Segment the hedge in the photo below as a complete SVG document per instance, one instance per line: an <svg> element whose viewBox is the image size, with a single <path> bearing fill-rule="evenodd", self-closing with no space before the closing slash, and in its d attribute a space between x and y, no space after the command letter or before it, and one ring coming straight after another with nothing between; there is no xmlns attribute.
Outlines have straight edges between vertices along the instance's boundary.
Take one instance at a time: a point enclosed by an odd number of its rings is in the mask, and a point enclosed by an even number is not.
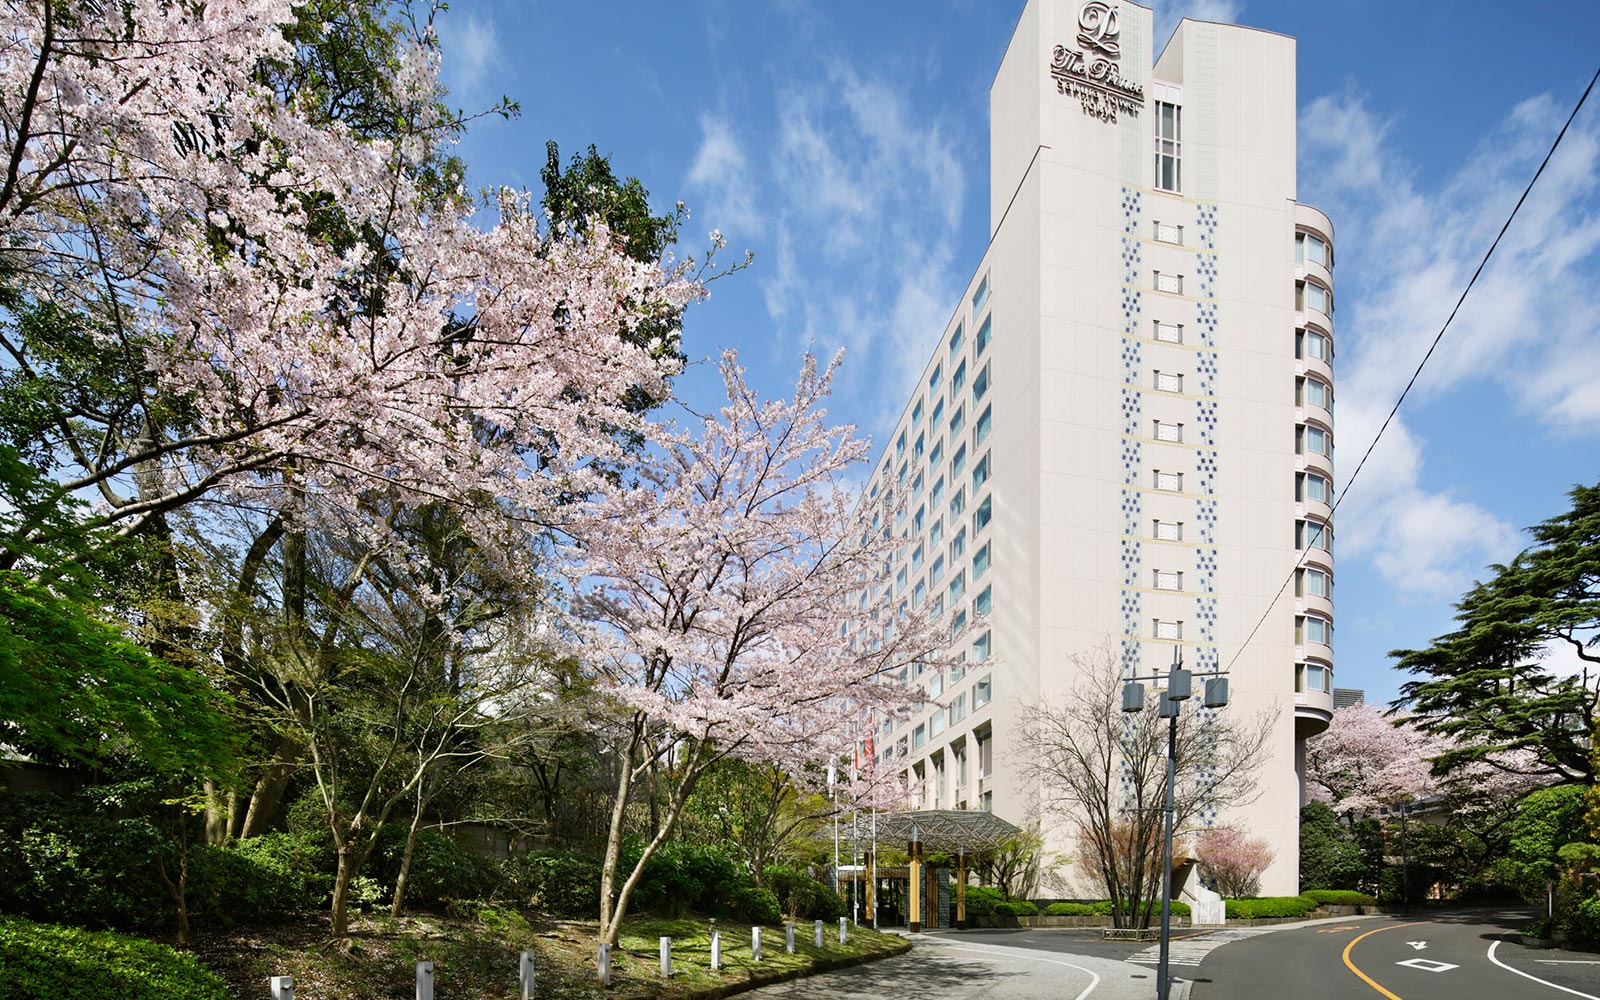
<svg viewBox="0 0 1600 1000"><path fill-rule="evenodd" d="M1377 901L1373 896L1352 890L1314 889L1300 893L1303 897L1311 899L1323 905L1338 905L1353 906L1374 905Z"/></svg>
<svg viewBox="0 0 1600 1000"><path fill-rule="evenodd" d="M0 917L0 978L7 996L49 998L53 1000L102 1000L112 996L120 1000L229 1000L224 982L192 957L151 941L114 934L31 922L15 917Z"/></svg>
<svg viewBox="0 0 1600 1000"><path fill-rule="evenodd" d="M1225 900L1226 916L1231 919L1286 918L1296 918L1305 916L1322 905L1316 900L1307 896L1289 896Z"/></svg>
<svg viewBox="0 0 1600 1000"><path fill-rule="evenodd" d="M1057 902L1048 905L1044 911L1046 916L1109 916L1113 913L1111 901L1102 900L1093 902ZM1187 917L1191 915L1191 907L1182 901L1174 900L1171 904L1171 911L1174 916ZM1160 906L1158 900L1152 907L1152 914L1159 916Z"/></svg>

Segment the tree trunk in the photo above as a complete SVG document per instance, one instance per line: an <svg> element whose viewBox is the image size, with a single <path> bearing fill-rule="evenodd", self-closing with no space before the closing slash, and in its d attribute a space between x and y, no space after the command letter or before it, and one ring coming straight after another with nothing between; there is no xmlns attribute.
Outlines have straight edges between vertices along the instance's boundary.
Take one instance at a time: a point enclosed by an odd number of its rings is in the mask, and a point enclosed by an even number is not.
<svg viewBox="0 0 1600 1000"><path fill-rule="evenodd" d="M409 879L409 874L413 859L418 832L424 808L423 794L419 783L416 803L404 848L401 864L397 878L390 913L390 917L399 917L402 911L404 896Z"/></svg>
<svg viewBox="0 0 1600 1000"><path fill-rule="evenodd" d="M627 802L631 791L632 778L631 747L630 752L620 759L618 782L609 825L606 849L602 866L600 892L600 943L616 944L616 934L613 928L613 900L616 872L619 860Z"/></svg>
<svg viewBox="0 0 1600 1000"><path fill-rule="evenodd" d="M279 737L272 759L257 782L239 832L240 840L264 833L277 818L294 768L305 750L297 739L284 735Z"/></svg>
<svg viewBox="0 0 1600 1000"><path fill-rule="evenodd" d="M204 781L205 811L205 840L208 845L219 845L227 843L232 833L233 817L231 810L232 797L221 792L213 779L208 778Z"/></svg>
<svg viewBox="0 0 1600 1000"><path fill-rule="evenodd" d="M348 901L350 884L353 876L353 868L350 847L344 839L340 838L337 854L337 862L336 878L331 905L331 932L334 939L342 939L348 937Z"/></svg>

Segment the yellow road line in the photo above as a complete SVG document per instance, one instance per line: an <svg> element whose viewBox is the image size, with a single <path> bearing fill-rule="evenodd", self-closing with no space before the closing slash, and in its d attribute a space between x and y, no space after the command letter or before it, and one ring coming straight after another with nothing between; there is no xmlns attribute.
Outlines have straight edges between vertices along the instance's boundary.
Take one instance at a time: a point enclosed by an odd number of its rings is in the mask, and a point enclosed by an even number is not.
<svg viewBox="0 0 1600 1000"><path fill-rule="evenodd" d="M1350 959L1350 954L1355 945L1366 938L1378 933L1415 924L1397 924L1386 927L1381 927L1357 936L1348 943L1342 952L1342 959L1347 968L1368 985L1388 1000L1401 1000L1401 998L1375 981L1356 966Z"/></svg>

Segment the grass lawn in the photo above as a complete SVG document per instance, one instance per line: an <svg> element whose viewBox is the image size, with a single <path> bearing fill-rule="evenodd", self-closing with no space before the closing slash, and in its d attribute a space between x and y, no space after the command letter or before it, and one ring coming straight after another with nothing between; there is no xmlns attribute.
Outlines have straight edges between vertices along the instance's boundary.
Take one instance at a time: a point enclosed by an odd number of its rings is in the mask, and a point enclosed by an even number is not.
<svg viewBox="0 0 1600 1000"><path fill-rule="evenodd" d="M269 976L293 975L297 1000L410 1000L415 994L415 962L433 961L437 999L518 1000L518 952L534 950L539 998L680 997L717 987L763 981L843 960L859 960L896 953L906 947L905 939L852 926L846 946L837 942L837 923L825 925L825 948L813 947L811 923L796 925L796 954L785 954L782 926L763 928L763 962L751 962L751 925L717 922L723 940L723 969L711 971L709 920L640 918L628 922L612 957L612 987L603 993L595 980L595 922L530 920L511 910L483 906L475 915L460 917L422 915L397 919L373 915L352 919L350 947L343 949L329 944L326 914L316 914L279 927L196 933L196 956L226 981L232 995L244 1000L267 997ZM674 977L668 982L659 976L659 937L672 936Z"/></svg>

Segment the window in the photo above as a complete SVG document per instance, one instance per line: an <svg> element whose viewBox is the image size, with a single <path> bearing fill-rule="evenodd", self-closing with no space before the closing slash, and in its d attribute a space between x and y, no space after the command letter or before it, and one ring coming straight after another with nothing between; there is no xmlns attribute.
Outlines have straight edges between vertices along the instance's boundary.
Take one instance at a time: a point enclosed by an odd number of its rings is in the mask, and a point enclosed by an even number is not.
<svg viewBox="0 0 1600 1000"><path fill-rule="evenodd" d="M992 406L988 406L976 420L974 428L974 447L981 445L988 435L992 428ZM984 374L988 373L986 368Z"/></svg>
<svg viewBox="0 0 1600 1000"><path fill-rule="evenodd" d="M897 757L905 757L907 754L907 742L906 737L901 736L897 741L895 749L895 753Z"/></svg>
<svg viewBox="0 0 1600 1000"><path fill-rule="evenodd" d="M966 383L966 364L963 360L953 371L951 378L950 397L953 401Z"/></svg>
<svg viewBox="0 0 1600 1000"><path fill-rule="evenodd" d="M1155 135L1155 188L1172 192L1181 192L1181 107L1172 103L1157 101L1155 107L1156 130Z"/></svg>
<svg viewBox="0 0 1600 1000"><path fill-rule="evenodd" d="M964 443L956 449L953 455L951 463L950 472L952 482L961 475L965 467L967 450Z"/></svg>
<svg viewBox="0 0 1600 1000"><path fill-rule="evenodd" d="M964 571L958 571L952 578L947 591L949 601L953 604L957 601L964 595L966 583Z"/></svg>
<svg viewBox="0 0 1600 1000"><path fill-rule="evenodd" d="M1153 537L1166 541L1181 541L1183 526L1181 522L1162 521L1158 519L1154 521L1154 528Z"/></svg>
<svg viewBox="0 0 1600 1000"><path fill-rule="evenodd" d="M1312 377L1302 377L1296 379L1296 403L1301 406L1313 405L1332 411L1332 388L1319 379Z"/></svg>
<svg viewBox="0 0 1600 1000"><path fill-rule="evenodd" d="M1182 621L1164 621L1160 619L1155 619L1153 625L1153 634L1155 638L1170 640L1182 640Z"/></svg>
<svg viewBox="0 0 1600 1000"><path fill-rule="evenodd" d="M919 396L913 408L911 420L913 428L920 423L924 410L924 400Z"/></svg>
<svg viewBox="0 0 1600 1000"><path fill-rule="evenodd" d="M949 710L951 723L955 724L963 720L966 714L966 694L962 693L953 700ZM963 785L966 779L966 760L965 755L958 756L960 780Z"/></svg>
<svg viewBox="0 0 1600 1000"><path fill-rule="evenodd" d="M976 595L973 604L974 615L986 615L990 613L992 605L992 585L986 587Z"/></svg>
<svg viewBox="0 0 1600 1000"><path fill-rule="evenodd" d="M965 489L957 489L952 495L949 505L949 511L951 523L954 524L963 512L965 508Z"/></svg>
<svg viewBox="0 0 1600 1000"><path fill-rule="evenodd" d="M1305 303L1306 307L1328 314L1332 314L1332 295L1326 288L1313 282L1306 282L1305 287Z"/></svg>
<svg viewBox="0 0 1600 1000"><path fill-rule="evenodd" d="M926 683L926 689L929 697L938 697L943 693L944 679L942 671L933 671L928 674L928 679Z"/></svg>
<svg viewBox="0 0 1600 1000"><path fill-rule="evenodd" d="M1307 425L1297 426L1297 454L1316 454L1328 456L1332 454L1331 434L1325 429L1318 425Z"/></svg>
<svg viewBox="0 0 1600 1000"><path fill-rule="evenodd" d="M957 406L954 410L949 420L949 429L952 439L959 431L964 423L964 406Z"/></svg>
<svg viewBox="0 0 1600 1000"><path fill-rule="evenodd" d="M912 453L913 460L920 459L924 452L925 448L925 435L919 433L913 446Z"/></svg>
<svg viewBox="0 0 1600 1000"><path fill-rule="evenodd" d="M1182 590L1182 573L1174 571L1163 571L1154 569L1154 585L1156 589L1165 590Z"/></svg>
<svg viewBox="0 0 1600 1000"><path fill-rule="evenodd" d="M1298 570L1299 576L1298 593L1303 596L1331 597L1331 585L1327 573L1321 570L1309 568Z"/></svg>
<svg viewBox="0 0 1600 1000"><path fill-rule="evenodd" d="M964 339L964 333L962 325L958 324L949 339L948 344L949 355L952 361L963 345Z"/></svg>
<svg viewBox="0 0 1600 1000"><path fill-rule="evenodd" d="M933 559L930 569L928 578L931 583L936 583L942 577L945 561L942 554ZM930 546L936 541L930 538Z"/></svg>
<svg viewBox="0 0 1600 1000"><path fill-rule="evenodd" d="M1297 664L1296 673L1296 692L1314 691L1326 693L1330 690L1331 678L1331 671L1322 664L1309 663Z"/></svg>
<svg viewBox="0 0 1600 1000"><path fill-rule="evenodd" d="M986 572L990 564L991 543L986 543L976 549L973 558L973 576L975 580Z"/></svg>
<svg viewBox="0 0 1600 1000"><path fill-rule="evenodd" d="M897 473L897 483L902 486L905 485L909 468L908 464L902 463Z"/></svg>
<svg viewBox="0 0 1600 1000"><path fill-rule="evenodd" d="M991 650L991 631L985 631L976 638L972 646L972 657L974 663L981 663L989 658Z"/></svg>
<svg viewBox="0 0 1600 1000"><path fill-rule="evenodd" d="M973 531L974 537L985 528L992 518L992 496L987 496L976 506L973 518Z"/></svg>
<svg viewBox="0 0 1600 1000"><path fill-rule="evenodd" d="M979 402L986 393L990 384L990 365L986 363L974 376L972 390L974 403Z"/></svg>
<svg viewBox="0 0 1600 1000"><path fill-rule="evenodd" d="M1332 350L1327 338L1319 332L1311 330L1306 330L1297 336L1297 358L1313 358L1332 362Z"/></svg>
<svg viewBox="0 0 1600 1000"><path fill-rule="evenodd" d="M928 539L928 544L930 552L934 550L938 547L942 533L942 518L935 518L929 530Z"/></svg>
<svg viewBox="0 0 1600 1000"><path fill-rule="evenodd" d="M1166 224L1156 221L1154 225L1154 239L1159 242L1182 245L1183 241L1183 229L1182 225Z"/></svg>
<svg viewBox="0 0 1600 1000"><path fill-rule="evenodd" d="M924 483L924 474L919 469L912 482L911 493L914 498L920 495L922 491Z"/></svg>
<svg viewBox="0 0 1600 1000"><path fill-rule="evenodd" d="M986 791L981 794L979 801L979 810L985 812L992 812L992 805L993 791Z"/></svg>
<svg viewBox="0 0 1600 1000"><path fill-rule="evenodd" d="M941 709L934 714L929 722L931 736L937 736L943 733L947 727L947 715L946 710Z"/></svg>
<svg viewBox="0 0 1600 1000"><path fill-rule="evenodd" d="M914 749L922 747L926 742L926 724L920 724L913 730L912 747Z"/></svg>
<svg viewBox="0 0 1600 1000"><path fill-rule="evenodd" d="M1322 476L1312 473L1304 473L1297 476L1298 482L1297 499L1312 500L1330 504L1332 500L1332 489L1329 480Z"/></svg>
<svg viewBox="0 0 1600 1000"><path fill-rule="evenodd" d="M907 571L903 568L896 573L895 592L897 594L903 592L907 583Z"/></svg>
<svg viewBox="0 0 1600 1000"><path fill-rule="evenodd" d="M1332 532L1329 526L1320 522L1310 521L1296 521L1296 549L1315 548L1331 551Z"/></svg>
<svg viewBox="0 0 1600 1000"><path fill-rule="evenodd" d="M902 431L899 436L896 445L896 458L901 457L905 452L907 441L906 433Z"/></svg>
<svg viewBox="0 0 1600 1000"><path fill-rule="evenodd" d="M963 528L954 532L950 545L950 557L953 565L956 559L961 558L965 550L966 538L966 530Z"/></svg>
<svg viewBox="0 0 1600 1000"><path fill-rule="evenodd" d="M990 453L986 452L983 457L976 462L973 469L972 478L974 491L978 490L989 479L991 472L991 458Z"/></svg>
<svg viewBox="0 0 1600 1000"><path fill-rule="evenodd" d="M974 710L988 704L992 697L992 690L991 675L987 675L975 683L973 690L973 704ZM984 777L988 777L988 770L985 766ZM980 753L980 760L985 756Z"/></svg>
<svg viewBox="0 0 1600 1000"><path fill-rule="evenodd" d="M950 680L952 684L959 680L964 676L966 669L964 665L966 661L966 652L956 653L954 662L950 669Z"/></svg>
<svg viewBox="0 0 1600 1000"><path fill-rule="evenodd" d="M1178 393L1183 392L1183 374L1177 373L1155 371L1155 387L1158 391Z"/></svg>
<svg viewBox="0 0 1600 1000"><path fill-rule="evenodd" d="M1167 491L1182 491L1182 473L1164 472L1157 470L1153 473L1155 489Z"/></svg>
<svg viewBox="0 0 1600 1000"><path fill-rule="evenodd" d="M913 517L913 532L920 533L925 519L925 507L919 505Z"/></svg>
<svg viewBox="0 0 1600 1000"><path fill-rule="evenodd" d="M952 637L958 635L964 631L967 623L967 611L964 605L953 612L950 631Z"/></svg>
<svg viewBox="0 0 1600 1000"><path fill-rule="evenodd" d="M1169 423L1158 420L1154 422L1154 438L1159 441L1179 443L1183 440L1182 433L1183 425L1179 423Z"/></svg>
<svg viewBox="0 0 1600 1000"><path fill-rule="evenodd" d="M914 571L920 566L924 553L923 545L918 544L912 551L910 559L910 568Z"/></svg>
<svg viewBox="0 0 1600 1000"><path fill-rule="evenodd" d="M920 607L926 598L927 588L925 581L919 578L913 589L913 604Z"/></svg>
<svg viewBox="0 0 1600 1000"><path fill-rule="evenodd" d="M941 397L933 406L930 422L930 426L936 433L939 432L941 423L945 409L945 400ZM938 445L934 446L937 450Z"/></svg>
<svg viewBox="0 0 1600 1000"><path fill-rule="evenodd" d="M1182 294L1183 288L1183 276L1178 274L1165 273L1157 271L1154 275L1154 287L1156 291L1178 294Z"/></svg>
<svg viewBox="0 0 1600 1000"><path fill-rule="evenodd" d="M929 503L931 508L937 509L943 500L945 481L941 475L934 482L931 493Z"/></svg>
<svg viewBox="0 0 1600 1000"><path fill-rule="evenodd" d="M975 355L980 356L984 353L991 339L991 317L986 316L975 337Z"/></svg>
<svg viewBox="0 0 1600 1000"><path fill-rule="evenodd" d="M1308 233L1296 233L1296 263L1302 263L1309 261L1331 268L1332 264L1331 247L1319 237Z"/></svg>
<svg viewBox="0 0 1600 1000"><path fill-rule="evenodd" d="M930 393L936 393L942 378L942 364L936 364L930 375L928 383L928 389Z"/></svg>
<svg viewBox="0 0 1600 1000"><path fill-rule="evenodd" d="M979 284L971 299L973 315L977 316L981 313L987 302L989 295L989 279L986 274Z"/></svg>
<svg viewBox="0 0 1600 1000"><path fill-rule="evenodd" d="M1156 340L1171 343L1183 343L1183 328L1182 324L1165 323L1160 321L1154 321L1154 335Z"/></svg>
<svg viewBox="0 0 1600 1000"><path fill-rule="evenodd" d="M1331 646L1332 628L1332 623L1326 619L1315 615L1296 616L1296 639L1297 643L1313 642Z"/></svg>

